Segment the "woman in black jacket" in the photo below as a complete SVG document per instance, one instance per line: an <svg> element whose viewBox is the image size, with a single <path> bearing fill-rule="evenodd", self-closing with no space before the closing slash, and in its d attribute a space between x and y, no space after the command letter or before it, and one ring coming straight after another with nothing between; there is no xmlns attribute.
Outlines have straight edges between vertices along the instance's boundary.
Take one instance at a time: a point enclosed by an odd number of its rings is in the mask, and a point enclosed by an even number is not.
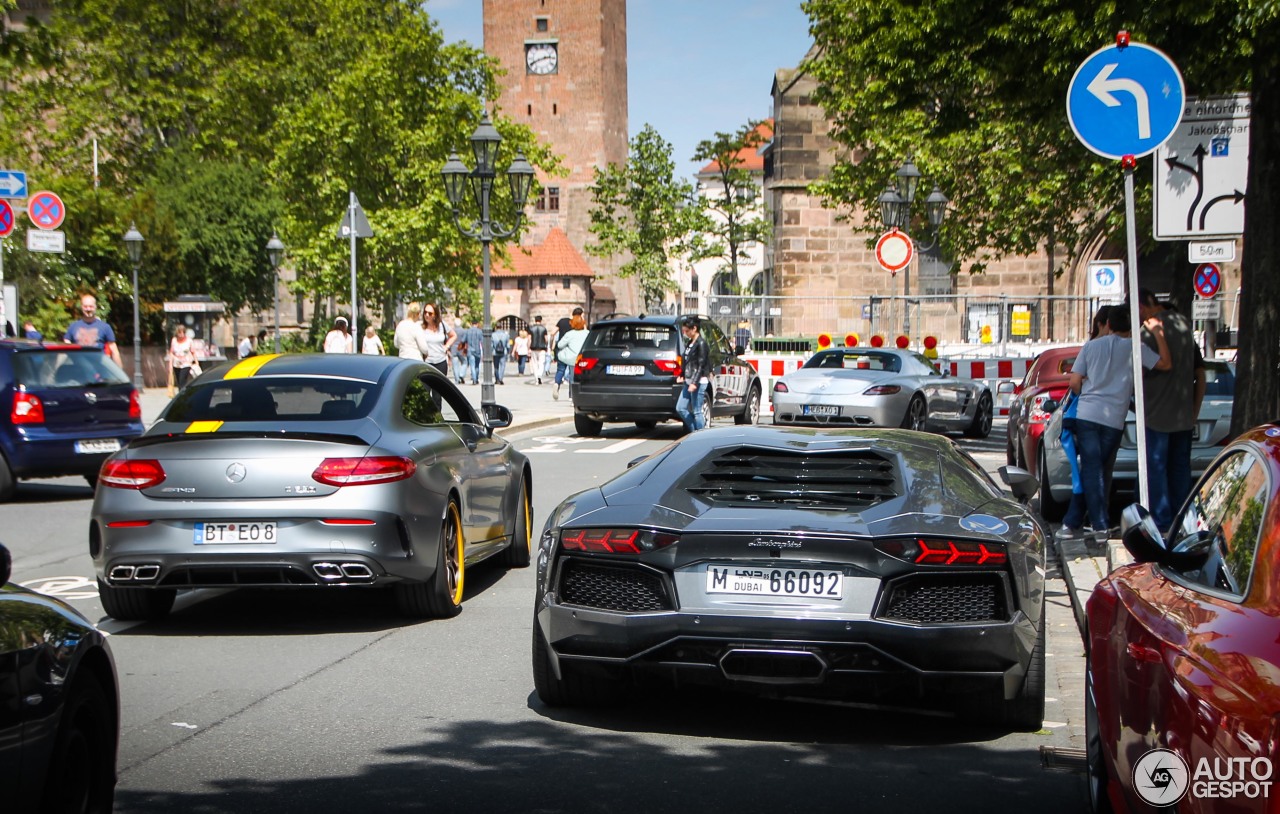
<svg viewBox="0 0 1280 814"><path fill-rule="evenodd" d="M682 375L685 386L680 392L676 407L677 412L681 418L687 431L692 432L705 428L703 403L706 397L709 383L709 348L706 341L701 335L699 318L695 316L687 316L682 320L681 329L686 339L686 345L683 357Z"/></svg>

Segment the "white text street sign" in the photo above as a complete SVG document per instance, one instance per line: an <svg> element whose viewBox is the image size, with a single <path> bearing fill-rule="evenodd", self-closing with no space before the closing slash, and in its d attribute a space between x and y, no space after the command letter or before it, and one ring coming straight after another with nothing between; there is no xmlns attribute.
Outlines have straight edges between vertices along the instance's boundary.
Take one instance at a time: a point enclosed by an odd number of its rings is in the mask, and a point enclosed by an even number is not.
<svg viewBox="0 0 1280 814"><path fill-rule="evenodd" d="M1195 239L1243 235L1247 186L1251 103L1247 93L1230 96L1187 100L1182 121L1168 141L1157 150L1154 162L1154 208L1153 229L1156 240Z"/></svg>
<svg viewBox="0 0 1280 814"><path fill-rule="evenodd" d="M7 198L25 198L28 194L27 177L24 171L0 169L0 197Z"/></svg>
<svg viewBox="0 0 1280 814"><path fill-rule="evenodd" d="M1204 299L1198 299L1192 302L1192 316L1193 320L1210 320L1219 321L1221 318L1221 304L1220 300L1214 299L1210 300Z"/></svg>
<svg viewBox="0 0 1280 814"><path fill-rule="evenodd" d="M57 230L28 230L27 235L27 250L38 252L57 253L65 253L65 233Z"/></svg>
<svg viewBox="0 0 1280 814"><path fill-rule="evenodd" d="M1211 262L1216 263L1231 262L1235 260L1235 240L1225 240L1223 241L1204 241L1188 243L1188 262L1196 264Z"/></svg>

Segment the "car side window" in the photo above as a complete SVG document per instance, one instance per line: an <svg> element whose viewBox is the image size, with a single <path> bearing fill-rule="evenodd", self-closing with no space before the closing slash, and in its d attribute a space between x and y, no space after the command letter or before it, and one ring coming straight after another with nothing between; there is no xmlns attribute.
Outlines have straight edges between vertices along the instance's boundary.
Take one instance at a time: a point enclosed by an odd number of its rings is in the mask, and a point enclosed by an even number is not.
<svg viewBox="0 0 1280 814"><path fill-rule="evenodd" d="M1252 453L1241 449L1221 461L1203 480L1176 523L1170 539L1176 550L1204 550L1207 555L1200 567L1171 569L1192 583L1242 596L1247 594L1270 490L1266 469Z"/></svg>
<svg viewBox="0 0 1280 814"><path fill-rule="evenodd" d="M424 374L411 381L406 389L402 404L402 413L406 419L413 423L426 426L449 423L474 423L473 412L469 405L460 395L453 392L436 377L429 374Z"/></svg>
<svg viewBox="0 0 1280 814"><path fill-rule="evenodd" d="M730 347L727 339L717 326L709 321L702 322L702 330L708 342L709 347L713 348L721 354L726 355L732 355L732 350Z"/></svg>

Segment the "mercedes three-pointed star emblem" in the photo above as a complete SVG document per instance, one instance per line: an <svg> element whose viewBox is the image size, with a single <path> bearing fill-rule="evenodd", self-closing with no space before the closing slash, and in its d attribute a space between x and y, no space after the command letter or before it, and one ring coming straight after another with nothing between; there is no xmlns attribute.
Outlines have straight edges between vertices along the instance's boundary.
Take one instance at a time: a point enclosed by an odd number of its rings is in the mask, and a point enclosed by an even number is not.
<svg viewBox="0 0 1280 814"><path fill-rule="evenodd" d="M226 473L227 480L232 483L239 483L245 479L247 472L246 468L243 464L236 462L228 466Z"/></svg>

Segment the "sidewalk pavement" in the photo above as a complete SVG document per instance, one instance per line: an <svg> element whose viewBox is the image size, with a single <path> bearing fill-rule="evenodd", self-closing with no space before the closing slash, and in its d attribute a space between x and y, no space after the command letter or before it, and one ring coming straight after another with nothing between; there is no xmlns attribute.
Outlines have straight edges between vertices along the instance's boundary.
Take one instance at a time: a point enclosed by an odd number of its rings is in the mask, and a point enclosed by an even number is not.
<svg viewBox="0 0 1280 814"><path fill-rule="evenodd" d="M1050 543L1056 550L1081 636L1087 644L1087 622L1085 614L1085 605L1097 583L1117 567L1133 562L1132 558L1119 540L1113 538L1104 545L1083 539L1055 540Z"/></svg>
<svg viewBox="0 0 1280 814"><path fill-rule="evenodd" d="M507 434L548 427L571 421L573 417L572 403L569 399L569 388L567 384L561 387L559 401L553 398L555 387L553 380L544 377L542 386L534 385L532 376L520 377L509 370L504 380L506 384L494 386L496 402L509 408L513 414L513 424L499 432ZM170 400L166 388L146 388L140 398L144 425L148 426L156 421ZM481 387L477 384L466 384L458 387L476 407L480 407Z"/></svg>

